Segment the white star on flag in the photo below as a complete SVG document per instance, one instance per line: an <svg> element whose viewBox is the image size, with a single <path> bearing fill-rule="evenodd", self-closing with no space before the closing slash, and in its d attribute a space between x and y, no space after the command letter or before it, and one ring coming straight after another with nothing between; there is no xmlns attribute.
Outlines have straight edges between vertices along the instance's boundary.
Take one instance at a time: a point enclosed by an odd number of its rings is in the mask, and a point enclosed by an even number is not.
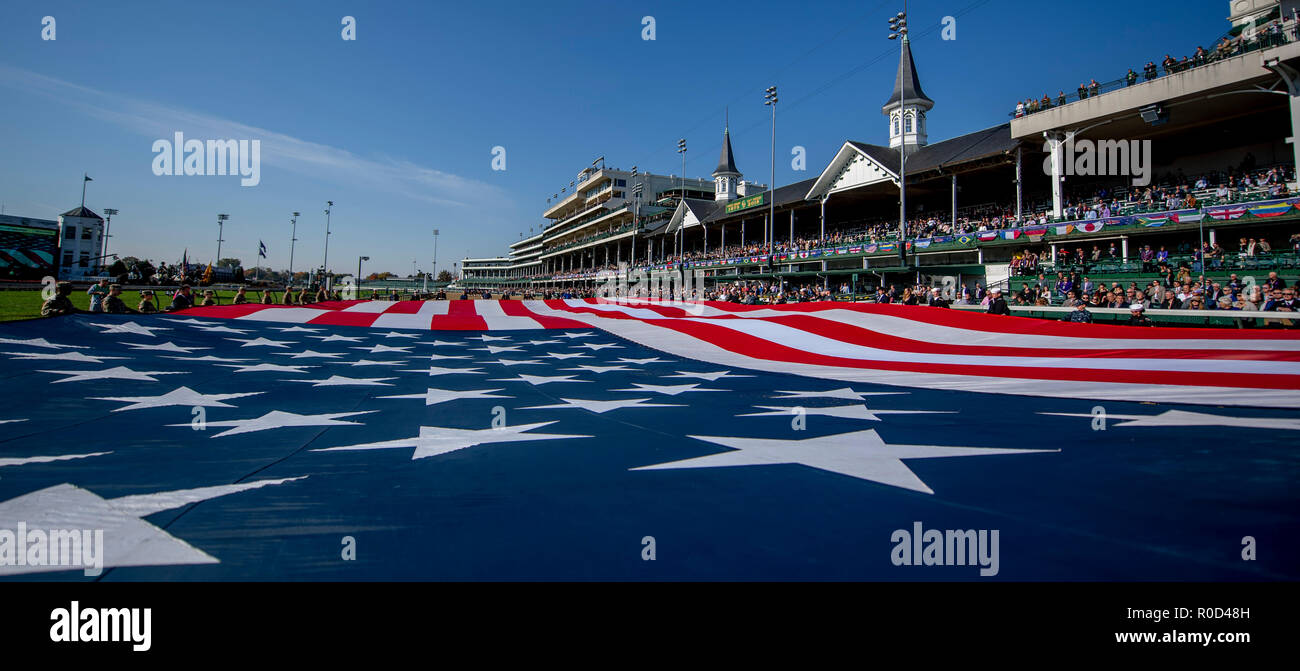
<svg viewBox="0 0 1300 671"><path fill-rule="evenodd" d="M555 352L543 354L542 356L560 360L576 358L592 358L588 355L580 353L556 353Z"/></svg>
<svg viewBox="0 0 1300 671"><path fill-rule="evenodd" d="M267 363L248 365L224 364L218 364L218 365L235 369L233 372L239 373L254 372L283 372L304 373L305 369L319 367L311 365L283 365Z"/></svg>
<svg viewBox="0 0 1300 671"><path fill-rule="evenodd" d="M398 379L394 377L374 378L354 378L336 375L332 375L324 380L300 379L293 379L281 380L285 382L294 382L311 383L313 387L334 386L393 386L386 381Z"/></svg>
<svg viewBox="0 0 1300 671"><path fill-rule="evenodd" d="M473 336L468 336L469 339L479 340L482 342L506 341L510 340L509 336L492 336L484 334L485 335Z"/></svg>
<svg viewBox="0 0 1300 671"><path fill-rule="evenodd" d="M676 395L688 392L710 392L727 391L722 389L703 388L699 387L699 383L693 383L677 385L658 385L638 383L634 383L634 388L622 389L615 389L610 391L623 392L646 392L646 391L668 395Z"/></svg>
<svg viewBox="0 0 1300 671"><path fill-rule="evenodd" d="M67 378L53 381L54 384L68 382L104 379L118 379L157 382L153 375L184 374L189 371L135 371L125 367L119 366L99 371L71 371L41 370L36 372L49 373L59 375L67 375Z"/></svg>
<svg viewBox="0 0 1300 671"><path fill-rule="evenodd" d="M246 358L228 358L209 355L199 357L191 357L169 356L163 358L193 362L222 363L237 363L246 362L250 360Z"/></svg>
<svg viewBox="0 0 1300 671"><path fill-rule="evenodd" d="M153 514L225 495L303 479L308 476L167 491L105 499L92 492L66 483L35 491L0 503L0 519L24 520L31 528L61 528L69 525L69 520L76 520L79 527L104 530L104 547L100 549L103 568L195 564L216 564L220 561L143 519ZM0 575L63 571L74 569L85 571L83 566L48 565L40 566L0 564Z"/></svg>
<svg viewBox="0 0 1300 671"><path fill-rule="evenodd" d="M691 378L704 380L712 382L725 378L742 378L753 377L752 375L738 374L734 374L727 370L714 372L695 372L679 371L674 375L669 375L665 377L680 378Z"/></svg>
<svg viewBox="0 0 1300 671"><path fill-rule="evenodd" d="M614 365L610 366L580 365L574 368L567 368L562 370L586 371L598 374L614 371L632 370L624 366Z"/></svg>
<svg viewBox="0 0 1300 671"><path fill-rule="evenodd" d="M20 345L52 349L86 349L90 346L68 345L52 343L44 338L20 339L0 338L0 344Z"/></svg>
<svg viewBox="0 0 1300 671"><path fill-rule="evenodd" d="M337 418L368 414L377 412L373 411L363 411L306 415L280 411L271 411L259 417L239 420L206 421L207 427L234 427L225 431L215 434L211 438L289 427L346 426L363 426L360 422L341 421ZM190 422L179 424L168 424L173 427L191 427Z"/></svg>
<svg viewBox="0 0 1300 671"><path fill-rule="evenodd" d="M492 354L497 354L503 352L522 352L521 348L518 346L495 346L490 345L480 348L471 348L478 351L486 351Z"/></svg>
<svg viewBox="0 0 1300 671"><path fill-rule="evenodd" d="M788 406L770 406L762 405L754 407L769 410L769 412L759 412L735 415L739 417L774 416L792 416L799 410L808 415L832 417L873 421L881 421L877 415L902 414L951 414L956 411L900 410L870 410L865 404L818 407Z"/></svg>
<svg viewBox="0 0 1300 671"><path fill-rule="evenodd" d="M97 355L89 355L79 352L59 352L55 353L39 352L6 352L17 359L30 360L56 360L80 363L101 363L106 360L125 359L129 357Z"/></svg>
<svg viewBox="0 0 1300 671"><path fill-rule="evenodd" d="M219 325L220 326L205 327L198 327L202 332L209 333L225 333L244 334L252 331L248 329L237 329Z"/></svg>
<svg viewBox="0 0 1300 671"><path fill-rule="evenodd" d="M1042 450L889 444L882 440L874 428L854 432L796 440L715 436L688 436L734 449L730 451L677 461L634 468L629 470L650 470L788 464L799 464L886 485L931 494L935 493L902 462L906 459L960 457L1055 452L1060 450Z"/></svg>
<svg viewBox="0 0 1300 671"><path fill-rule="evenodd" d="M1236 417L1177 410L1168 410L1156 415L1116 414L1094 415L1090 413L1037 413L1039 414L1096 419L1103 416L1107 422L1121 420L1114 427L1168 427L1191 426L1216 426L1240 428L1300 430L1300 419L1294 418Z"/></svg>
<svg viewBox="0 0 1300 671"><path fill-rule="evenodd" d="M576 338L589 337L595 334L591 332L582 332L580 333L563 333L555 334L555 337L562 337L572 339Z"/></svg>
<svg viewBox="0 0 1300 671"><path fill-rule="evenodd" d="M554 421L476 430L429 426L421 426L419 435L411 438L318 449L312 451L343 451L406 448L414 447L413 460L439 455L482 444L579 438L588 438L592 436L553 434L533 434L525 432L555 423Z"/></svg>
<svg viewBox="0 0 1300 671"><path fill-rule="evenodd" d="M392 366L403 365L403 362L395 361L374 361L366 359L363 359L347 364L354 367L363 366Z"/></svg>
<svg viewBox="0 0 1300 671"><path fill-rule="evenodd" d="M294 326L290 327L276 327L272 329L285 333L294 332L316 333L321 331L321 329L301 327L302 326Z"/></svg>
<svg viewBox="0 0 1300 671"><path fill-rule="evenodd" d="M374 334L377 336L381 335L386 338L417 338L421 335L417 333L410 333L391 331L383 334Z"/></svg>
<svg viewBox="0 0 1300 671"><path fill-rule="evenodd" d="M570 347L575 348L584 348L595 351L612 348L622 348L622 346L615 344L585 343L575 345Z"/></svg>
<svg viewBox="0 0 1300 671"><path fill-rule="evenodd" d="M561 341L555 340L529 340L528 344L536 346L544 345L549 344L560 344Z"/></svg>
<svg viewBox="0 0 1300 671"><path fill-rule="evenodd" d="M524 374L520 374L517 378L493 379L489 381L509 381L526 382L535 386L560 382L580 383L591 382L587 380L572 379L576 376L571 375L559 376L539 376Z"/></svg>
<svg viewBox="0 0 1300 671"><path fill-rule="evenodd" d="M453 368L434 366L430 366L426 369L403 369L397 372L427 373L430 376L441 375L464 374L485 374L478 368Z"/></svg>
<svg viewBox="0 0 1300 671"><path fill-rule="evenodd" d="M124 323L116 324L90 323L90 325L103 328L102 334L127 333L156 337L152 331L157 330L173 330L169 327L149 326L144 326L133 321L129 321Z"/></svg>
<svg viewBox="0 0 1300 671"><path fill-rule="evenodd" d="M431 342L420 342L416 344L422 344L434 346L462 346L467 343L456 341L448 341L436 340Z"/></svg>
<svg viewBox="0 0 1300 671"><path fill-rule="evenodd" d="M422 359L431 361L465 359L472 359L472 356L452 355L442 355L434 353L427 356L423 355L416 355L409 358L415 359Z"/></svg>
<svg viewBox="0 0 1300 671"><path fill-rule="evenodd" d="M182 324L194 326L201 326L206 327L219 325L218 322L207 321L190 318L185 319L173 318L167 318L166 321L170 323Z"/></svg>
<svg viewBox="0 0 1300 671"><path fill-rule="evenodd" d="M111 454L111 452L95 452L90 453L49 456L16 457L10 457L0 458L0 467L25 465L35 463L49 463L53 462L86 458Z"/></svg>
<svg viewBox="0 0 1300 671"><path fill-rule="evenodd" d="M296 341L279 341L267 339L263 337L259 337L255 339L226 338L229 340L244 343L241 347L249 347L262 346L284 348L291 344L296 344Z"/></svg>
<svg viewBox="0 0 1300 671"><path fill-rule="evenodd" d="M365 351L369 353L383 353L388 352L407 353L411 350L411 346L388 346L380 344L378 344L368 347L351 347L354 349Z"/></svg>
<svg viewBox="0 0 1300 671"><path fill-rule="evenodd" d="M338 358L344 355L340 353L319 352L307 349L302 352L295 353L285 352L276 352L272 354L283 356L287 356L294 359L307 358Z"/></svg>
<svg viewBox="0 0 1300 671"><path fill-rule="evenodd" d="M670 362L656 357L651 357L649 358L636 359L630 358L619 358L616 362L637 365L644 365L652 363L665 363Z"/></svg>
<svg viewBox="0 0 1300 671"><path fill-rule="evenodd" d="M876 396L905 394L909 392L857 392L848 387L826 391L794 391L776 390L780 394L786 394L782 396L774 396L773 398L783 399L804 398L827 398L859 401L868 396Z"/></svg>
<svg viewBox="0 0 1300 671"><path fill-rule="evenodd" d="M534 359L519 360L507 359L498 359L494 361L485 361L485 363L494 363L507 366L526 365L541 365L544 363Z"/></svg>
<svg viewBox="0 0 1300 671"><path fill-rule="evenodd" d="M119 343L136 350L150 350L189 354L191 351L213 349L209 347L183 346L176 345L174 342L169 341L164 343L154 345L138 343L121 342Z"/></svg>
<svg viewBox="0 0 1300 671"><path fill-rule="evenodd" d="M447 390L435 388L427 388L426 393L383 396L376 397L383 399L423 399L426 406L434 405L454 400L482 399L487 398L513 398L513 396L493 394L503 389L462 390Z"/></svg>
<svg viewBox="0 0 1300 671"><path fill-rule="evenodd" d="M626 408L650 408L673 407L687 407L679 404L665 404L645 403L651 399L645 398L638 399L602 400L596 400L561 398L562 403L558 404L526 407L520 409L525 410L579 408L600 414L614 410Z"/></svg>
<svg viewBox="0 0 1300 671"><path fill-rule="evenodd" d="M125 402L131 404L112 411L118 412L148 408L173 406L208 407L219 407L228 408L233 406L222 401L261 394L265 392L252 392L228 394L213 394L209 395L196 392L185 385L159 396L115 397L90 397L94 400L99 400Z"/></svg>
<svg viewBox="0 0 1300 671"><path fill-rule="evenodd" d="M336 334L332 334L328 336L307 336L311 338L319 339L323 342L345 341L346 342L360 342L364 340L364 338L356 336L345 336Z"/></svg>

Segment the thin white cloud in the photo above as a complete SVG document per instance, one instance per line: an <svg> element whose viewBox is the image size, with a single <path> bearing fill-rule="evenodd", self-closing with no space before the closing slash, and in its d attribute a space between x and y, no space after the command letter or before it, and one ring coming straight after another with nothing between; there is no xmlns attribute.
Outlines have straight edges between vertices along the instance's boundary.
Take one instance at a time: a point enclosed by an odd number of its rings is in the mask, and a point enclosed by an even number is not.
<svg viewBox="0 0 1300 671"><path fill-rule="evenodd" d="M347 185L366 186L438 205L471 208L493 208L507 196L500 187L387 156L363 157L350 151L194 111L134 99L16 68L0 65L0 83L26 92L42 94L56 99L64 106L75 106L87 115L109 122L146 137L141 161L152 161L152 140L170 139L179 130L188 139L257 139L261 141L261 157L264 162L294 172Z"/></svg>

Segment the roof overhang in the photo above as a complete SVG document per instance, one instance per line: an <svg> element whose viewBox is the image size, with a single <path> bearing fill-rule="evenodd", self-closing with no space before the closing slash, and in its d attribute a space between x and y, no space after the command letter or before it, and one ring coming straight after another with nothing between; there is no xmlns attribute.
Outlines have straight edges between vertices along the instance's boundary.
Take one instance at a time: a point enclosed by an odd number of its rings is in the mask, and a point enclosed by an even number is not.
<svg viewBox="0 0 1300 671"><path fill-rule="evenodd" d="M806 200L820 200L833 193L859 187L886 182L898 184L898 173L887 166L880 163L850 142L846 141L812 186L805 197Z"/></svg>

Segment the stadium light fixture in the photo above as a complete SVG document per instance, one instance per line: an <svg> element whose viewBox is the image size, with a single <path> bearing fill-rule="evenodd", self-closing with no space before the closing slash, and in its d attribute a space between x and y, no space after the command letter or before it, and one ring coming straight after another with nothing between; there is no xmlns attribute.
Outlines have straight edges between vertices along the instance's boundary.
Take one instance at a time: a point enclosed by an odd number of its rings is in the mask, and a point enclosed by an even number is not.
<svg viewBox="0 0 1300 671"><path fill-rule="evenodd" d="M768 255L768 265L769 271L774 272L775 267L773 251L774 245L774 210L775 178L774 174L775 168L775 113L778 100L777 86L768 86L765 92L765 105L771 107L771 162L769 190L769 215L765 233L767 239Z"/></svg>
<svg viewBox="0 0 1300 671"><path fill-rule="evenodd" d="M223 237L222 233L224 221L229 220L229 214L218 214L217 217L219 229L217 253L215 261L219 266L221 258L221 245L223 241Z"/></svg>

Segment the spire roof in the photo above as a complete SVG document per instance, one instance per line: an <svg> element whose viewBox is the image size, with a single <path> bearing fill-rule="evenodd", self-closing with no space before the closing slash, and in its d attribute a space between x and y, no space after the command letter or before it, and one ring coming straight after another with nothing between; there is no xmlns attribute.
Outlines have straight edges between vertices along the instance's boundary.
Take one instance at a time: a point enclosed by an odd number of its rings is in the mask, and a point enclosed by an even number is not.
<svg viewBox="0 0 1300 671"><path fill-rule="evenodd" d="M714 177L725 174L740 174L735 165L729 134L729 127L724 125L724 139L722 147L718 166L713 173Z"/></svg>
<svg viewBox="0 0 1300 671"><path fill-rule="evenodd" d="M904 37L898 71L892 95L883 108L886 113L891 109L902 104L917 104L928 110L933 107L934 102L926 96L921 87L912 55L909 41Z"/></svg>

